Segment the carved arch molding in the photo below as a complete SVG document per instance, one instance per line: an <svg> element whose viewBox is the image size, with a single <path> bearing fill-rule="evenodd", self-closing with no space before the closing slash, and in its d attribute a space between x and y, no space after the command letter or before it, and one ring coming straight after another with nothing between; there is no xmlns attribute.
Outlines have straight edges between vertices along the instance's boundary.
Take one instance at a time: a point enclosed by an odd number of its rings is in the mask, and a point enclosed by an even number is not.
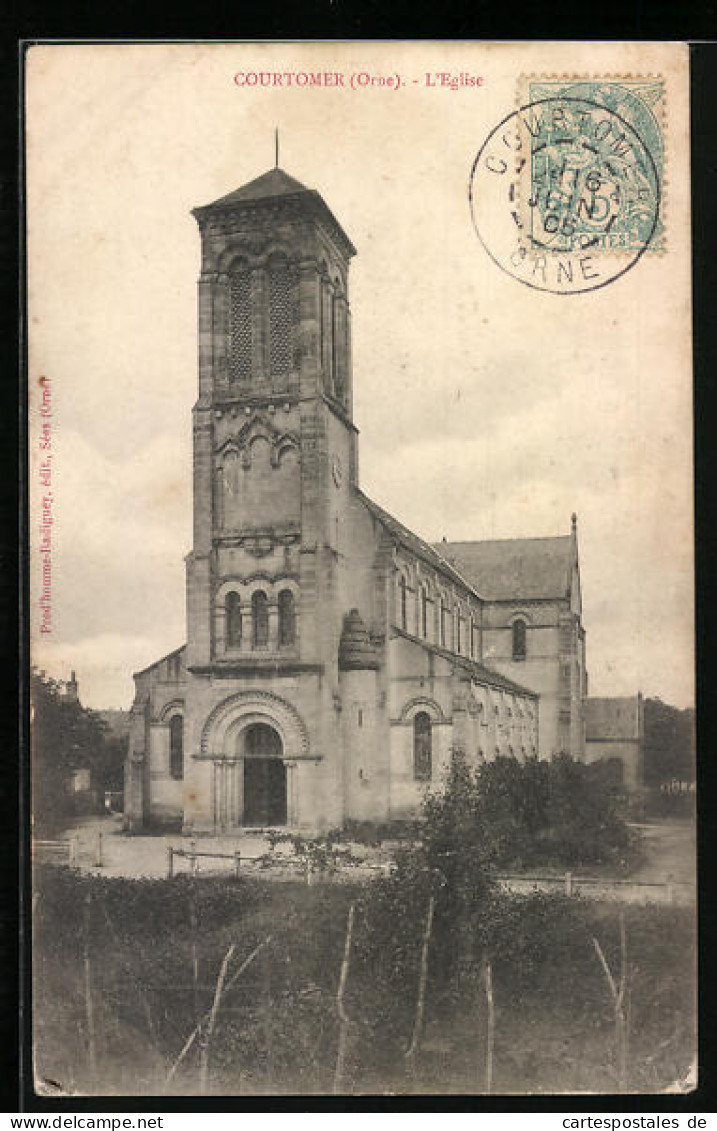
<svg viewBox="0 0 717 1131"><path fill-rule="evenodd" d="M271 465L277 468L285 451L291 449L300 453L300 442L295 432L279 430L261 414L255 413L249 421L244 423L235 433L226 437L216 448L218 454L225 456L231 452L240 458L243 467L248 468L251 463L251 445L258 440L262 440L269 444ZM224 411L220 409L216 411L224 416ZM234 414L230 409L230 416Z"/></svg>
<svg viewBox="0 0 717 1131"><path fill-rule="evenodd" d="M163 724L169 723L171 717L177 714L183 716L184 712L184 700L178 698L172 700L161 708L157 715L156 721Z"/></svg>
<svg viewBox="0 0 717 1131"><path fill-rule="evenodd" d="M215 706L209 715L203 727L200 741L199 758L236 757L236 742L239 733L255 722L266 723L274 727L282 738L283 758L290 759L310 756L309 736L304 721L294 706L272 692L260 691L247 691L234 694Z"/></svg>
<svg viewBox="0 0 717 1131"><path fill-rule="evenodd" d="M404 706L401 712L399 721L404 724L411 723L416 714L420 712L426 712L429 716L434 724L440 725L445 724L449 721L446 717L441 707L437 701L428 697L420 696L411 699Z"/></svg>

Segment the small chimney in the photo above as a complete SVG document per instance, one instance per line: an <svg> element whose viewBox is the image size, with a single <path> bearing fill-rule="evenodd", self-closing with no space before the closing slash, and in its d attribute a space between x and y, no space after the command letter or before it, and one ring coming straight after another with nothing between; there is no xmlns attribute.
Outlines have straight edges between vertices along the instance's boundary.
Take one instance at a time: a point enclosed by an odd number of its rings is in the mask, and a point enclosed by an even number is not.
<svg viewBox="0 0 717 1131"><path fill-rule="evenodd" d="M65 684L65 695L67 699L75 702L79 702L79 689L75 670L71 670L71 679Z"/></svg>

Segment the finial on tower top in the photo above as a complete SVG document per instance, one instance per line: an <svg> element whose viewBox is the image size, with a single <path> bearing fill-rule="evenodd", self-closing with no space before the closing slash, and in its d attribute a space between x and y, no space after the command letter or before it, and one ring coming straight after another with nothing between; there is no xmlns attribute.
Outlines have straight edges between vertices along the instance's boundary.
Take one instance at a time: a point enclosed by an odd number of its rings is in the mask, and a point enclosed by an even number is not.
<svg viewBox="0 0 717 1131"><path fill-rule="evenodd" d="M574 511L571 516L571 520L572 530L576 532L577 526L577 515Z"/></svg>
<svg viewBox="0 0 717 1131"><path fill-rule="evenodd" d="M275 135L275 167L278 168L279 166L279 131L276 127L274 131Z"/></svg>

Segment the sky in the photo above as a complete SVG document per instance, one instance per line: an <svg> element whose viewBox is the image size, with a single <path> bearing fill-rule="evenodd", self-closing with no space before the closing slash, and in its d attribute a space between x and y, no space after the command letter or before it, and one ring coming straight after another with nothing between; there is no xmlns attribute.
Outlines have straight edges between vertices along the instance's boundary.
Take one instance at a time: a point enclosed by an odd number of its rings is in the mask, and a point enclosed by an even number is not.
<svg viewBox="0 0 717 1131"><path fill-rule="evenodd" d="M191 410L197 391L196 296L200 243L191 209L231 191L274 165L274 127L280 130L280 164L290 175L320 192L358 249L350 274L355 420L360 430L360 477L363 490L428 541L566 535L577 512L590 693L598 695L654 694L681 707L693 703L690 299L685 59L680 45L588 45L531 44L294 44L39 46L29 52L27 104L31 558L33 660L60 679L76 669L83 703L93 707L130 707L135 672L185 642L184 557L191 548ZM520 74L581 72L668 74L666 252L643 258L619 280L597 292L564 296L529 290L495 266L475 236L468 206L468 180L473 158L491 129L516 106ZM52 465L52 632L40 632L41 556L38 543L42 499L40 429L50 422ZM309 70L344 75L344 87L246 89L233 81L237 72ZM480 76L473 86L429 86L425 75ZM52 417L40 417L40 375L49 378ZM350 77L358 73L384 82L351 90ZM403 80L399 89L384 84L390 74Z"/></svg>

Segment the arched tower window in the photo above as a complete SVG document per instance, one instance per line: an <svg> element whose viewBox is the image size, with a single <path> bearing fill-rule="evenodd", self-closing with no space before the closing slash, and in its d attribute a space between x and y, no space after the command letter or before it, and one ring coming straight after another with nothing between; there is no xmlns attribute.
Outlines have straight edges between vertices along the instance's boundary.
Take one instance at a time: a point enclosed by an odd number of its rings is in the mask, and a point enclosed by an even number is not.
<svg viewBox="0 0 717 1131"><path fill-rule="evenodd" d="M181 715L174 715L169 722L170 744L170 752L169 765L171 777L175 780L182 780L184 775L183 718Z"/></svg>
<svg viewBox="0 0 717 1131"><path fill-rule="evenodd" d="M332 334L332 370L334 391L337 398L341 401L345 401L347 378L347 354L348 350L347 327L347 311L346 300L341 292L337 280L332 298L331 314Z"/></svg>
<svg viewBox="0 0 717 1131"><path fill-rule="evenodd" d="M428 635L428 601L427 592L425 586L421 586L420 595L421 636L425 639Z"/></svg>
<svg viewBox="0 0 717 1131"><path fill-rule="evenodd" d="M279 627L279 646L289 646L294 644L296 636L296 626L295 605L293 593L288 588L279 592L278 601Z"/></svg>
<svg viewBox="0 0 717 1131"><path fill-rule="evenodd" d="M414 757L414 781L430 781L432 777L432 724L431 719L427 712L421 710L414 718L413 723Z"/></svg>
<svg viewBox="0 0 717 1131"><path fill-rule="evenodd" d="M516 661L525 660L526 656L526 621L519 619L513 622L512 631L512 658Z"/></svg>
<svg viewBox="0 0 717 1131"><path fill-rule="evenodd" d="M290 372L292 359L291 338L292 314L292 283L290 270L285 260L278 259L271 262L269 274L269 327L270 349L270 370L272 375L281 375Z"/></svg>
<svg viewBox="0 0 717 1131"><path fill-rule="evenodd" d="M238 593L232 591L227 594L225 602L226 647L238 647L241 643L242 632L241 611L241 601Z"/></svg>
<svg viewBox="0 0 717 1131"><path fill-rule="evenodd" d="M400 621L400 625L403 630L407 632L407 581L402 573L399 578L399 599L400 607L399 611Z"/></svg>
<svg viewBox="0 0 717 1131"><path fill-rule="evenodd" d="M264 647L268 644L269 630L268 599L266 594L260 590L256 590L252 596L252 608L253 642L254 647Z"/></svg>

